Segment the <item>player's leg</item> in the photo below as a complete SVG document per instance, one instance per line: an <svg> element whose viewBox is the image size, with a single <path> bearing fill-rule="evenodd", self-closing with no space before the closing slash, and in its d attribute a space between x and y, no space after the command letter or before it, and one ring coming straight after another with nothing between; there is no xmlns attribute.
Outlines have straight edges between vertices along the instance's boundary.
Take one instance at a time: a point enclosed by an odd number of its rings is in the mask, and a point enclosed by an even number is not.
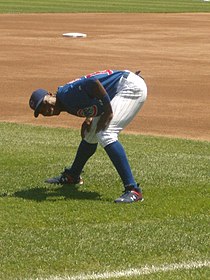
<svg viewBox="0 0 210 280"><path fill-rule="evenodd" d="M75 158L71 167L67 168L65 168L64 172L59 176L47 179L45 182L47 183L56 184L78 184L82 185L83 181L80 175L82 172L83 168L88 160L95 152L97 148L97 143L89 143L84 140L82 140L78 148Z"/></svg>
<svg viewBox="0 0 210 280"><path fill-rule="evenodd" d="M123 196L116 200L116 202L131 202L143 199L142 198L141 191L133 176L125 151L123 147L118 140L118 135L123 128L130 123L130 122L138 112L140 110L146 99L147 93L147 89L143 80L132 73L131 74L130 80L124 79L120 85L120 91L111 102L113 111L113 118L108 128L104 131L100 131L97 135L99 143L103 146L106 152L111 160L124 184L125 188L125 193Z"/></svg>
<svg viewBox="0 0 210 280"><path fill-rule="evenodd" d="M97 148L97 143L92 144L87 142L84 140L82 140L79 146L74 160L70 168L68 169L66 169L67 174L69 174L75 178L78 178L80 175L86 163L89 159L95 152Z"/></svg>
<svg viewBox="0 0 210 280"><path fill-rule="evenodd" d="M104 131L98 132L100 133L95 134L97 123L99 119L98 117L93 120L90 131L87 134L86 132L85 141L89 142L89 144L98 141L104 148L106 152L111 160L124 184L126 186L130 185L137 186L137 185L133 177L129 163L125 152L123 147L118 140L118 136L119 132L123 127L119 128L118 124L118 120L117 123L116 124L118 110L116 110L116 106L118 103L118 101L113 104L113 118L108 128ZM115 127L117 124L117 128Z"/></svg>

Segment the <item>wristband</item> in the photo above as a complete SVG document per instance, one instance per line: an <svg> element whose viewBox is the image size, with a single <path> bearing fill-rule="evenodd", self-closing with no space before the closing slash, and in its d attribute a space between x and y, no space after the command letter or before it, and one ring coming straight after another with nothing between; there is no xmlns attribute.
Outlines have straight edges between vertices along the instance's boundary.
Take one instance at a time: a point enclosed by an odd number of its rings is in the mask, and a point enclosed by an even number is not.
<svg viewBox="0 0 210 280"><path fill-rule="evenodd" d="M110 103L110 98L108 94L107 93L102 97L101 101L102 100L103 105L108 104L106 103Z"/></svg>

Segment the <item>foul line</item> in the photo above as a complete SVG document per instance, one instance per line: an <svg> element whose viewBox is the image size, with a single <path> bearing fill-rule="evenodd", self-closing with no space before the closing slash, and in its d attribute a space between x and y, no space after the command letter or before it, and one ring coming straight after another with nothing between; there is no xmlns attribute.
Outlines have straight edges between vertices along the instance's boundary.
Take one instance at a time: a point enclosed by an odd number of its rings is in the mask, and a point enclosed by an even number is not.
<svg viewBox="0 0 210 280"><path fill-rule="evenodd" d="M158 266L145 266L141 268L137 269L133 269L118 271L116 271L100 273L82 274L73 276L52 276L49 278L38 278L35 280L92 280L105 279L109 279L113 278L115 279L124 277L128 277L146 275L154 273L181 270L187 270L200 268L205 267L210 267L210 261L199 261L195 262L191 262L177 263Z"/></svg>

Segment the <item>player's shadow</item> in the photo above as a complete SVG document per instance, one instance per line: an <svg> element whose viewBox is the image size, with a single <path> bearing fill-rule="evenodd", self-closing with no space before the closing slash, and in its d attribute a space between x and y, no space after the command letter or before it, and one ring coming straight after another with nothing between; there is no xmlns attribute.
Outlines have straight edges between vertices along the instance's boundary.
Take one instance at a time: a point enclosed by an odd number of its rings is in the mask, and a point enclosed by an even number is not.
<svg viewBox="0 0 210 280"><path fill-rule="evenodd" d="M50 187L46 188L42 187L38 187L30 189L26 189L15 192L15 193L11 196L25 199L32 200L39 202L46 201L46 200L55 201L63 199L73 199L78 200L76 199L87 200L100 200L100 194L96 192L92 192L80 189L80 191L77 186L71 185L63 185L65 186L55 188L55 187L50 188Z"/></svg>

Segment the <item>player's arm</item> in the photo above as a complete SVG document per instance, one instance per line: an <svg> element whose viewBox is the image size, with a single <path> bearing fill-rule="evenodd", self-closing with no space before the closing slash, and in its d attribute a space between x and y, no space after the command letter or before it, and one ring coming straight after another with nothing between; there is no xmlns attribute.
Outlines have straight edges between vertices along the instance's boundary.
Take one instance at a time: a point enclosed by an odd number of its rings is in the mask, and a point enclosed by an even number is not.
<svg viewBox="0 0 210 280"><path fill-rule="evenodd" d="M106 91L102 84L101 84L99 80L92 80L91 82L91 86L90 97L96 98L102 101L103 105L103 109L104 113L101 116L99 120L97 125L96 132L98 132L105 129L109 124L112 118L113 118L113 114L109 96Z"/></svg>
<svg viewBox="0 0 210 280"><path fill-rule="evenodd" d="M90 130L93 118L89 117L86 117L85 121L82 123L81 129L80 133L81 131L81 138L83 139L85 138L85 134L86 130L88 133Z"/></svg>

